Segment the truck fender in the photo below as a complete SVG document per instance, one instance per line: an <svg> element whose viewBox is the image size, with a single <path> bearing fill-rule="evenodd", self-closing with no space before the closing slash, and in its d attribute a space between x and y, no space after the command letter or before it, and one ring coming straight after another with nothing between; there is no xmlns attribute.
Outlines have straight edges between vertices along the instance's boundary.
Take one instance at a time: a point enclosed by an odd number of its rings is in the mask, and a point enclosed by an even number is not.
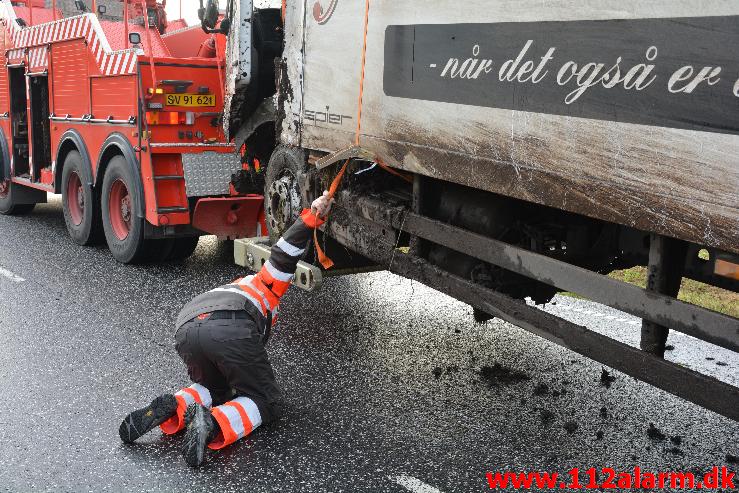
<svg viewBox="0 0 739 493"><path fill-rule="evenodd" d="M67 153L72 150L76 150L80 153L83 163L83 170L85 185L92 188L93 184L92 167L87 147L80 133L74 129L69 129L61 136L57 150L55 162L53 167L54 175L54 185L55 193L61 193L63 164Z"/></svg>
<svg viewBox="0 0 739 493"><path fill-rule="evenodd" d="M109 160L114 155L119 154L123 156L132 172L133 176L140 177L131 185L136 189L131 192L137 197L136 206L136 213L137 217L145 217L145 212L143 188L139 163L136 153L131 144L125 136L116 131L108 136L101 147L96 170L95 183L98 188L102 186L102 179Z"/></svg>
<svg viewBox="0 0 739 493"><path fill-rule="evenodd" d="M7 141L3 130L0 126L0 158L3 160L0 164L0 181L11 177L10 162L10 156L7 145Z"/></svg>
<svg viewBox="0 0 739 493"><path fill-rule="evenodd" d="M277 109L274 97L270 97L263 100L262 102L248 119L242 123L235 137L235 145L237 150L240 150L242 145L249 139L260 126L266 123L275 122L277 118Z"/></svg>

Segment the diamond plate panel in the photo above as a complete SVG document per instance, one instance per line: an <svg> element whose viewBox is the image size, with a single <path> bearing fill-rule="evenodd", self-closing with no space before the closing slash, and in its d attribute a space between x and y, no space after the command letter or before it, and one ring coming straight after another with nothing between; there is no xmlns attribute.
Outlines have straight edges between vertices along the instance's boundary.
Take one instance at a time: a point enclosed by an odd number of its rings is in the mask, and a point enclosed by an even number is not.
<svg viewBox="0 0 739 493"><path fill-rule="evenodd" d="M231 181L231 175L241 169L240 157L238 153L227 153L206 152L194 154L182 154L183 169L186 185L186 192L188 197L196 197L229 194L229 185Z"/></svg>

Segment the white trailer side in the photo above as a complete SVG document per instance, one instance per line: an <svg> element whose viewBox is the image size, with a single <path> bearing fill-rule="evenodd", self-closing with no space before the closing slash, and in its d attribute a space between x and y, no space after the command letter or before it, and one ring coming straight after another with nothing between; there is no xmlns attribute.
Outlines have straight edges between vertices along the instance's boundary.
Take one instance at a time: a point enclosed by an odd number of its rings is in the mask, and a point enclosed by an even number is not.
<svg viewBox="0 0 739 493"><path fill-rule="evenodd" d="M424 2L373 0L369 8L359 145L389 165L420 174L737 253L739 249L739 117L739 3L733 0L575 1L506 0L465 2L438 0ZM281 141L329 153L355 144L358 126L365 10L366 2L343 0L288 2L285 57L292 96L285 104ZM600 77L618 62L622 78L633 70L632 78L606 89L607 80L586 89L577 97L579 76L583 82L596 71L592 64L604 64ZM516 70L500 73L519 58ZM685 88L696 81L692 92Z"/></svg>

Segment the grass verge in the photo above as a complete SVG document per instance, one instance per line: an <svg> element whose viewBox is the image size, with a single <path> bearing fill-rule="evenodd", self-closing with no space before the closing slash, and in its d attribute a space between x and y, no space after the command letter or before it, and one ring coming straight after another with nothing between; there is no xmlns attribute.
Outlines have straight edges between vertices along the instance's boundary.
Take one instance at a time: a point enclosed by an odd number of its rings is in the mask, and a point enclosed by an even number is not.
<svg viewBox="0 0 739 493"><path fill-rule="evenodd" d="M680 300L722 313L739 318L739 294L689 279L683 279L678 297ZM643 267L634 267L630 269L611 272L610 277L644 288L646 284L647 269ZM564 295L579 298L584 298L574 293L561 293Z"/></svg>

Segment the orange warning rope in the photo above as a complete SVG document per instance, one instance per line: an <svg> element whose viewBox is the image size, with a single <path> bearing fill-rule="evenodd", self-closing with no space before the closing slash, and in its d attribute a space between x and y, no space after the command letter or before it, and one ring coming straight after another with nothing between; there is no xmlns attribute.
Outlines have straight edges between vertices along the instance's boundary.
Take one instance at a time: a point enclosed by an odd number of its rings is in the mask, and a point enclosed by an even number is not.
<svg viewBox="0 0 739 493"><path fill-rule="evenodd" d="M365 73L366 55L367 43L368 25L370 4L370 0L366 0L365 7L362 54L361 59L361 68L360 83L358 101L358 106L357 125L355 137L355 144L359 146L360 140L361 123L363 100L363 96Z"/></svg>

